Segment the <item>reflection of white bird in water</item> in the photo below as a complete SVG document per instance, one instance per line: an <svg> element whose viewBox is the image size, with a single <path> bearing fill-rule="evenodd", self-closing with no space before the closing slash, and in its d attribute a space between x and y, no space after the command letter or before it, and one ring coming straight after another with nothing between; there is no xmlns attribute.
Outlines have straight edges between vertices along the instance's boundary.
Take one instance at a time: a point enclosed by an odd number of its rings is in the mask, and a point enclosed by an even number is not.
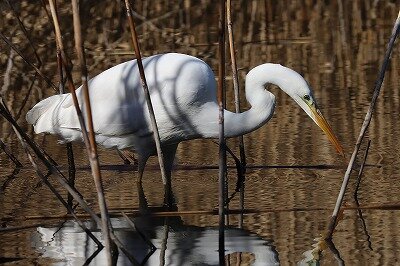
<svg viewBox="0 0 400 266"><path fill-rule="evenodd" d="M137 227L156 248L155 252L150 254L150 247L134 229L123 219L111 219L112 225L118 238L135 259L142 265L219 265L218 256L218 227L201 227L176 223L178 217L168 217L169 223L165 224L165 218L159 219L153 216L135 218L134 222ZM39 227L31 238L31 245L42 254L41 257L55 259L58 265L84 265L86 260L99 248L74 221L67 221L61 228L55 227L51 228ZM243 264L258 266L272 266L279 265L279 255L272 242L243 229L227 227L225 231L225 254L235 257L239 254L244 258ZM101 252L90 261L90 265L103 265L105 260L105 253ZM121 251L116 265L132 265ZM94 229L92 233L100 239L101 235L99 231ZM165 264L160 264L162 256ZM91 227L89 223L85 223L87 227ZM146 255L150 255L144 263Z"/></svg>
<svg viewBox="0 0 400 266"><path fill-rule="evenodd" d="M170 179L172 164L178 144L182 141L199 138L218 138L219 127L218 122L218 106L216 98L216 84L214 75L210 67L204 62L189 55L171 53L160 55L154 55L143 60L147 82L149 88L161 139L166 169ZM115 66L101 73L89 81L90 95L96 141L105 147L123 149L134 149L138 155L140 180L147 160L151 155L155 155L156 151L148 112L138 72L136 59ZM275 84L290 96L314 121L326 134L339 152L344 153L332 130L317 107L312 91L303 77L296 72L280 65L267 63L257 66L248 73L246 79L246 97L251 106L249 110L239 114L225 110L225 137L234 137L254 131L263 125L272 117L275 106L275 96L264 88L267 83ZM66 142L82 139L79 123L70 93L61 95L54 95L36 104L28 113L26 117L27 121L33 125L36 133L46 132L59 135ZM82 88L78 88L77 93L83 113L85 114Z"/></svg>

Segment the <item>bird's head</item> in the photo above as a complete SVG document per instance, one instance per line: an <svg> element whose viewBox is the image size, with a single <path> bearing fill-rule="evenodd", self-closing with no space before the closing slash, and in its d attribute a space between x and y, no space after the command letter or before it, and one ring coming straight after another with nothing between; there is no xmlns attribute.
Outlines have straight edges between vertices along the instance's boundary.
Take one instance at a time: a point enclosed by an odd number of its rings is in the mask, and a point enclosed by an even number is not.
<svg viewBox="0 0 400 266"><path fill-rule="evenodd" d="M279 64L265 63L254 68L247 74L246 81L246 87L258 87L261 83L264 87L269 84L273 84L279 87L294 100L323 131L339 153L344 157L344 152L339 142L332 129L324 117L319 109L311 88L305 79L300 74L293 70ZM252 90L246 90L246 99L253 101L256 105L260 100L258 95L252 95Z"/></svg>
<svg viewBox="0 0 400 266"><path fill-rule="evenodd" d="M308 83L299 75L301 77L301 81L297 83L295 87L296 89L288 93L296 102L307 114L323 131L339 153L344 157L344 153L343 149L329 124L322 114L314 97L311 89Z"/></svg>

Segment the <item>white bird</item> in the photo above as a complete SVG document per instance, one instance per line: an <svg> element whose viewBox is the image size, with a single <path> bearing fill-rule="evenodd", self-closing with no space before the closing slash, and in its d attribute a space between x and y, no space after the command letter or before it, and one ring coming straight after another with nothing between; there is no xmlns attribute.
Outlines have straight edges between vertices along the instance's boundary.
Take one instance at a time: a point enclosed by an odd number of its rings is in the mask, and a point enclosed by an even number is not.
<svg viewBox="0 0 400 266"><path fill-rule="evenodd" d="M219 112L216 96L216 83L214 74L209 66L202 60L185 54L167 53L144 58L143 63L160 136L168 178L171 177L172 166L178 144L183 141L200 138L218 138L219 130L218 118ZM108 148L131 149L138 153L139 182L149 156L157 154L148 111L140 79L136 59L115 66L99 74L89 81L89 90L96 142ZM339 153L343 154L343 150L331 128L318 109L312 90L302 76L293 70L278 64L265 63L254 68L246 75L246 98L251 106L249 110L242 113L235 113L225 110L225 136L229 138L242 135L254 131L269 121L275 110L275 96L264 88L266 84L275 84L291 97L327 135ZM52 96L37 103L26 115L26 120L33 125L36 133L46 132L59 135L64 143L82 139L79 122L73 103L71 93ZM82 86L76 92L85 118L85 108Z"/></svg>

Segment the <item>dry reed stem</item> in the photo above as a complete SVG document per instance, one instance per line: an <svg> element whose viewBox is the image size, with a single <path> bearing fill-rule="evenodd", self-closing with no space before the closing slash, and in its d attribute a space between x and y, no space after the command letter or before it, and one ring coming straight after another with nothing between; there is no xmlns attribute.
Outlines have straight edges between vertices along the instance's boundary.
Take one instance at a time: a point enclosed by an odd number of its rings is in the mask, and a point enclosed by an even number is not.
<svg viewBox="0 0 400 266"><path fill-rule="evenodd" d="M87 149L88 153L91 151L90 142L83 116L79 105L75 90L71 73L71 68L69 60L65 52L62 40L60 27L59 25L57 13L55 6L54 0L49 0L50 9L53 20L54 29L56 37L56 43L61 54L62 61L65 69L68 85L69 90L72 96L73 101L77 114L81 128L83 139ZM127 251L123 245L111 230L110 236L116 245L120 248L134 266L139 264L132 255ZM87 208L84 210L88 211L99 226L102 226L103 224L100 218L96 215L93 216L93 212L91 210L81 198L76 199L76 195L71 194L83 208L82 204L86 205ZM67 189L69 186L67 183L66 185Z"/></svg>
<svg viewBox="0 0 400 266"><path fill-rule="evenodd" d="M218 68L218 86L217 97L219 109L219 182L219 190L219 205L218 209L219 219L219 264L224 266L225 262L225 216L226 180L226 149L224 129L224 118L225 96L225 41L226 13L226 0L219 0L219 33L218 38L219 42L218 51L218 57L219 61Z"/></svg>
<svg viewBox="0 0 400 266"><path fill-rule="evenodd" d="M173 202L170 201L171 197L171 181L169 176L168 178L165 170L163 154L161 147L160 137L156 120L153 107L151 101L150 95L147 84L145 76L144 68L142 63L141 56L140 48L136 31L135 23L131 14L132 9L129 0L125 0L125 4L131 32L131 36L134 47L138 67L141 81L144 92L147 105L151 120L151 124L154 136L158 158L159 163L163 182L165 190L165 194L167 198L166 204L169 205Z"/></svg>
<svg viewBox="0 0 400 266"><path fill-rule="evenodd" d="M81 129L82 134L84 142L88 151L90 150L90 143L87 131L85 122L79 104L76 94L75 89L75 85L74 85L71 73L71 69L64 49L61 32L54 0L49 0L50 9L53 21L54 28L56 40L57 50L59 50L61 54L62 61L65 69L68 84L68 88L71 94L74 106L76 110Z"/></svg>
<svg viewBox="0 0 400 266"><path fill-rule="evenodd" d="M66 145L68 164L68 182L71 187L74 187L75 183L75 177L76 171L74 159L73 148L72 143L68 142ZM63 69L64 69L63 65L63 61L60 48L57 44L56 50L57 52L57 65L59 77L59 94L64 94L65 92L64 79ZM41 2L49 20L50 21L52 21L50 14L49 14L45 4L44 0L41 1ZM72 195L68 193L68 197L67 202L69 206L72 206L73 199ZM53 30L55 35L55 33L54 26L53 24Z"/></svg>
<svg viewBox="0 0 400 266"><path fill-rule="evenodd" d="M350 177L351 172L354 166L356 158L358 154L363 139L365 135L371 121L376 102L380 92L381 87L383 82L386 69L389 63L391 53L397 36L399 31L400 25L400 10L398 16L394 25L390 39L385 54L383 62L381 66L375 86L373 94L369 108L366 115L362 126L352 155L345 173L343 181L336 203L330 222L328 229L328 233L326 237L328 239L332 238L332 235L337 224L338 215L340 208L342 204L345 193Z"/></svg>
<svg viewBox="0 0 400 266"><path fill-rule="evenodd" d="M66 145L68 164L68 182L70 186L74 187L75 183L75 179L76 169L74 159L73 148L72 143L68 142ZM57 64L59 75L59 93L64 95L65 91L63 69L63 64L60 50L57 46ZM72 195L68 193L68 206L72 206L73 199Z"/></svg>
<svg viewBox="0 0 400 266"><path fill-rule="evenodd" d="M239 90L238 73L236 59L236 54L234 42L233 26L231 6L232 6L231 0L227 0L227 24L229 43L231 62L232 76L234 91L235 105L235 109L236 113L240 113L240 97ZM244 197L245 181L246 163L246 159L244 145L244 140L243 135L237 138L239 138L240 163L241 165L239 174L240 178L240 189L239 204L242 209L244 209ZM243 215L241 215L239 221L239 228L243 228Z"/></svg>
<svg viewBox="0 0 400 266"><path fill-rule="evenodd" d="M83 88L86 114L86 121L88 124L88 130L90 146L90 149L87 148L90 163L98 197L98 203L101 211L102 229L102 233L104 238L106 251L106 256L108 265L113 265L112 250L113 243L111 243L110 235L111 223L109 219L102 181L95 138L93 122L91 109L87 76L87 72L86 63L81 33L81 26L79 8L77 0L72 0L73 25L74 29L75 47L80 65L82 84Z"/></svg>
<svg viewBox="0 0 400 266"><path fill-rule="evenodd" d="M363 160L358 174L356 187L354 193L354 199L356 203L357 207L361 207L360 206L358 199L358 192L360 185L364 167L366 163L371 142L371 140L369 140L365 151ZM368 246L371 249L369 250L373 250L372 248L372 244L370 240L370 235L368 232L367 227L361 208L357 209L358 214L361 221L362 222L363 230L367 238Z"/></svg>

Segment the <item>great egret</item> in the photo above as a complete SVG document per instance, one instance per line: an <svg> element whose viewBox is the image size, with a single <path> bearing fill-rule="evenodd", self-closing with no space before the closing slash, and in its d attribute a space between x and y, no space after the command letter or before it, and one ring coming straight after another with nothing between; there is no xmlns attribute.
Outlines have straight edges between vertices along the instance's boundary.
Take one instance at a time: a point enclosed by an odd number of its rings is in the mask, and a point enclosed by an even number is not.
<svg viewBox="0 0 400 266"><path fill-rule="evenodd" d="M218 120L219 113L216 97L216 84L214 74L209 66L198 58L184 54L168 53L149 57L142 60L159 130L168 178L170 178L173 161L178 144L183 141L200 138L218 138L219 127ZM147 107L138 73L137 60L132 60L115 66L99 74L89 81L89 90L96 141L107 148L134 149L138 155L139 182L140 182L146 162L151 155L155 155L156 151ZM249 110L242 113L225 112L225 136L229 138L252 132L262 126L272 117L275 106L275 96L264 88L269 83L277 85L293 99L327 135L339 153L343 154L343 150L329 125L318 108L311 89L302 76L289 68L276 64L265 63L254 68L246 76L246 97L251 106ZM76 114L71 95L67 94L52 96L37 103L26 115L26 120L33 125L36 133L46 132L59 135L65 143L82 139L79 122ZM82 88L77 88L77 94L82 111L85 116L85 107Z"/></svg>

